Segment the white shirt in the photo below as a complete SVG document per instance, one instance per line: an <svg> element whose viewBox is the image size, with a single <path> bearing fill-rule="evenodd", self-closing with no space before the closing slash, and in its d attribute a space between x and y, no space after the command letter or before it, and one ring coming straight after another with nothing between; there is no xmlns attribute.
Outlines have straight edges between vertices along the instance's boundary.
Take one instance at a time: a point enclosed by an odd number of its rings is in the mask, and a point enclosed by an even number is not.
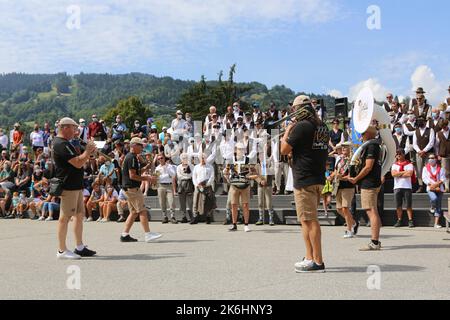
<svg viewBox="0 0 450 320"><path fill-rule="evenodd" d="M207 181L206 186L212 186L214 179L214 169L211 165L207 164L205 165L199 164L194 167L193 177L192 177L194 185L194 186L198 186L201 182L206 181Z"/></svg>
<svg viewBox="0 0 450 320"><path fill-rule="evenodd" d="M409 124L414 128L415 126L415 120L414 122L410 122L409 120L404 124L403 125L403 133L408 136L413 136L415 132L415 130L410 131L407 127L406 125Z"/></svg>
<svg viewBox="0 0 450 320"><path fill-rule="evenodd" d="M179 145L174 143L172 147L169 146L169 144L165 145L164 148L164 152L165 156L171 159L173 163L177 165L180 164L181 160L180 159L180 147Z"/></svg>
<svg viewBox="0 0 450 320"><path fill-rule="evenodd" d="M188 148L187 149L187 153L189 157L189 162L193 162L196 164L198 164L198 154L201 150L201 148L202 144L195 143L193 144L189 144Z"/></svg>
<svg viewBox="0 0 450 320"><path fill-rule="evenodd" d="M418 152L423 151L427 152L433 148L435 140L435 134L433 129L430 129L430 138L428 143L426 147L422 150L420 149L417 143L417 136L414 132L413 139L413 146L415 151ZM427 128L419 128L419 130L422 136Z"/></svg>
<svg viewBox="0 0 450 320"><path fill-rule="evenodd" d="M411 177L394 177L394 190L397 189L412 189L412 181ZM406 172L410 171L414 171L414 165L410 163L404 167L404 171ZM392 171L396 171L399 172L400 168L400 166L396 164L395 163L392 167Z"/></svg>
<svg viewBox="0 0 450 320"><path fill-rule="evenodd" d="M173 182L173 178L176 177L176 171L175 167L166 163L164 166L159 165L154 171L159 173L159 183L164 184L170 184Z"/></svg>
<svg viewBox="0 0 450 320"><path fill-rule="evenodd" d="M424 166L422 173L422 178L423 182L427 185L427 191L430 191L428 185L428 184L432 183L436 183L437 181L432 180L430 175L428 171L426 166ZM438 181L446 182L445 181L445 169L441 167L439 176L437 177ZM437 166L433 167L431 165L431 170L432 174L436 174L437 170ZM441 192L444 192L444 184L441 184Z"/></svg>
<svg viewBox="0 0 450 320"><path fill-rule="evenodd" d="M405 148L404 147L405 154L407 154L413 150L413 148L411 144L410 143L409 139L410 138L406 139ZM396 139L400 146L402 140L405 135L399 135L396 133L393 134L394 139Z"/></svg>
<svg viewBox="0 0 450 320"><path fill-rule="evenodd" d="M178 181L187 180L192 179L194 168L192 165L188 164L188 166L183 166L183 164L181 164L177 166L177 177ZM190 173L185 173L184 171L186 167L186 169L189 167L191 171Z"/></svg>
<svg viewBox="0 0 450 320"><path fill-rule="evenodd" d="M174 119L171 124L171 128L172 128L174 133L177 133L182 134L183 132L184 126L186 121L184 119L178 120L180 119Z"/></svg>
<svg viewBox="0 0 450 320"><path fill-rule="evenodd" d="M32 142L32 146L40 147L44 147L43 134L43 132L41 131L35 132L37 131L33 131L30 135L30 139Z"/></svg>
<svg viewBox="0 0 450 320"><path fill-rule="evenodd" d="M86 197L90 197L90 193L89 190L85 189L83 191L83 196Z"/></svg>
<svg viewBox="0 0 450 320"><path fill-rule="evenodd" d="M209 117L213 115L209 114L208 114L205 119L204 124L205 122L205 127L208 128L209 123L213 121L210 121ZM222 121L223 123L223 121L219 115L216 122L220 124Z"/></svg>
<svg viewBox="0 0 450 320"><path fill-rule="evenodd" d="M220 151L224 160L232 160L234 153L235 144L234 139L230 139L227 141L224 139L223 139L220 145Z"/></svg>
<svg viewBox="0 0 450 320"><path fill-rule="evenodd" d="M215 163L216 157L217 144L215 142L213 143L205 144L205 148L203 150L203 145L201 145L201 149L200 147L201 152L207 155L206 163L211 165Z"/></svg>
<svg viewBox="0 0 450 320"><path fill-rule="evenodd" d="M0 136L0 144L1 144L3 148L7 148L8 146L8 144L9 140L7 135L3 134L4 135Z"/></svg>

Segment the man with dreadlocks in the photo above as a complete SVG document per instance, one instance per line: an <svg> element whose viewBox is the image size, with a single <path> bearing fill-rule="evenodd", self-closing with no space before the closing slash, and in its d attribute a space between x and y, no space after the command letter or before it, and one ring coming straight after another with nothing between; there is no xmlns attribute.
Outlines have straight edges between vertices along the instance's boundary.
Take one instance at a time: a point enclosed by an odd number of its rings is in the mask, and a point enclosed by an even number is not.
<svg viewBox="0 0 450 320"><path fill-rule="evenodd" d="M296 122L290 124L286 130L281 142L281 154L286 155L292 154L293 162L292 166L294 182L294 189L296 208L298 218L301 222L306 249L306 256L302 261L295 264L295 271L300 273L325 272L325 267L322 256L321 237L321 232L317 210L320 202L321 194L325 180L326 163L328 155L328 147L329 135L327 127L321 121L311 103L309 97L301 95L294 100L293 107L297 109Z"/></svg>

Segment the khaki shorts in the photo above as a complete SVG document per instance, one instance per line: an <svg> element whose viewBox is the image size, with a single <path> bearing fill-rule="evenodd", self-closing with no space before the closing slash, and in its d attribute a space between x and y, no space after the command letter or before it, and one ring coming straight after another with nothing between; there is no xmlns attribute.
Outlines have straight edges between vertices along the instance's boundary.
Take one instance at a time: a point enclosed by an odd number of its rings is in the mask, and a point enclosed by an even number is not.
<svg viewBox="0 0 450 320"><path fill-rule="evenodd" d="M318 215L317 211L319 206L323 188L323 185L313 185L305 188L298 189L294 189L295 200L297 216L299 221L313 221L318 220Z"/></svg>
<svg viewBox="0 0 450 320"><path fill-rule="evenodd" d="M128 207L131 213L139 213L146 210L145 206L144 195L142 191L138 188L133 188L135 189L127 189L129 190L124 192L127 198L128 203Z"/></svg>
<svg viewBox="0 0 450 320"><path fill-rule="evenodd" d="M355 189L353 188L349 188L347 189L339 189L336 196L336 205L337 209L348 208L350 208L352 204L352 201L354 197L355 193Z"/></svg>
<svg viewBox="0 0 450 320"><path fill-rule="evenodd" d="M63 191L60 197L61 201L60 210L60 216L66 216L70 217L74 216L78 214L84 214L85 212L84 199L83 190L77 190L73 191L69 190L63 190Z"/></svg>
<svg viewBox="0 0 450 320"><path fill-rule="evenodd" d="M231 200L231 205L248 204L250 199L250 186L245 189L240 189L232 185L230 188Z"/></svg>
<svg viewBox="0 0 450 320"><path fill-rule="evenodd" d="M369 210L373 208L377 208L377 204L378 194L380 190L380 188L377 188L373 189L362 189L361 192L361 205L363 210Z"/></svg>

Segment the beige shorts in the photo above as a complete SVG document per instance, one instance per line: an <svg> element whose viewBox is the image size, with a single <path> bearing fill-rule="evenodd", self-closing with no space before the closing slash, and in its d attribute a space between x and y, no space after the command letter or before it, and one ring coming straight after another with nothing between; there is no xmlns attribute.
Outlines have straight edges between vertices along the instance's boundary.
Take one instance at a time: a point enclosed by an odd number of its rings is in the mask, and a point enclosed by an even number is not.
<svg viewBox="0 0 450 320"><path fill-rule="evenodd" d="M142 191L138 188L133 188L135 189L128 189L125 193L128 203L128 207L132 214L133 213L138 213L142 212L146 210L145 206L144 195Z"/></svg>
<svg viewBox="0 0 450 320"><path fill-rule="evenodd" d="M245 189L240 189L232 185L230 188L231 200L231 205L248 204L250 199L250 186Z"/></svg>
<svg viewBox="0 0 450 320"><path fill-rule="evenodd" d="M299 221L313 221L318 220L318 215L317 211L319 206L323 188L323 185L314 185L299 189L294 189L295 202L297 215Z"/></svg>
<svg viewBox="0 0 450 320"><path fill-rule="evenodd" d="M60 197L61 201L60 210L60 216L67 216L71 217L80 214L84 214L85 210L83 190L77 190L73 191L69 190L64 190Z"/></svg>
<svg viewBox="0 0 450 320"><path fill-rule="evenodd" d="M361 205L363 210L369 210L373 208L377 208L377 204L378 194L380 190L380 188L377 188L373 189L362 189L361 192Z"/></svg>
<svg viewBox="0 0 450 320"><path fill-rule="evenodd" d="M355 189L353 188L350 188L346 189L339 189L336 196L336 205L337 209L348 208L350 208L355 194Z"/></svg>

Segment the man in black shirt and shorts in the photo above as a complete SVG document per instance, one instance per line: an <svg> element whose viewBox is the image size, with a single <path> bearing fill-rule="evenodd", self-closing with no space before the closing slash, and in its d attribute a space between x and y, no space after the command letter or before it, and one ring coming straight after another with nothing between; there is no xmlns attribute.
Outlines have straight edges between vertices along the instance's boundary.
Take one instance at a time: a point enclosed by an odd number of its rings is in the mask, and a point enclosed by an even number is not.
<svg viewBox="0 0 450 320"><path fill-rule="evenodd" d="M359 174L354 178L349 178L348 181L353 184L360 183L361 193L361 199L362 209L366 210L368 216L370 220L372 240L368 245L360 249L360 251L376 251L381 249L381 244L379 240L381 225L381 221L377 207L377 200L380 190L382 182L381 181L382 167L380 154L381 150L379 142L374 140L377 135L377 127L370 126L364 134L362 135L364 143L373 139L374 143L368 145L362 156L361 160L363 167Z"/></svg>
<svg viewBox="0 0 450 320"><path fill-rule="evenodd" d="M321 229L319 224L317 211L325 181L326 162L328 157L328 151L329 133L328 129L319 118L315 110L312 106L309 97L305 96L298 96L294 102L294 108L301 111L297 118L297 123L290 124L287 129L281 143L281 155L288 155L292 153L293 159L293 171L294 189L296 208L298 218L302 225L303 235L306 248L306 257L300 262L295 264L295 268L296 272L304 273L317 272L325 272L325 267L322 256L321 235Z"/></svg>
<svg viewBox="0 0 450 320"><path fill-rule="evenodd" d="M152 176L141 176L141 169L142 165L138 158L142 153L144 143L140 138L136 137L130 141L130 151L126 156L123 163L122 174L122 186L128 201L128 206L130 213L125 223L125 228L120 238L120 242L136 242L139 240L132 238L129 234L131 228L134 223L137 216L139 215L140 221L145 233L145 241L148 243L153 241L162 237L162 235L158 233L154 233L150 232L148 217L148 213L144 203L144 195L140 188L141 182L146 181L151 183L155 183L157 178Z"/></svg>
<svg viewBox="0 0 450 320"><path fill-rule="evenodd" d="M53 155L56 168L56 177L62 181L62 188L60 214L58 225L58 230L59 250L57 253L57 259L78 259L95 255L95 251L90 250L84 245L82 240L83 224L85 213L83 190L84 164L89 161L90 157L96 150L95 144L91 141L87 143L85 150L78 151L70 142L78 128L78 124L73 120L69 118L64 118L59 121L58 134L54 139L53 144ZM74 252L68 250L66 246L66 240L69 220L74 217L74 230L77 247Z"/></svg>

